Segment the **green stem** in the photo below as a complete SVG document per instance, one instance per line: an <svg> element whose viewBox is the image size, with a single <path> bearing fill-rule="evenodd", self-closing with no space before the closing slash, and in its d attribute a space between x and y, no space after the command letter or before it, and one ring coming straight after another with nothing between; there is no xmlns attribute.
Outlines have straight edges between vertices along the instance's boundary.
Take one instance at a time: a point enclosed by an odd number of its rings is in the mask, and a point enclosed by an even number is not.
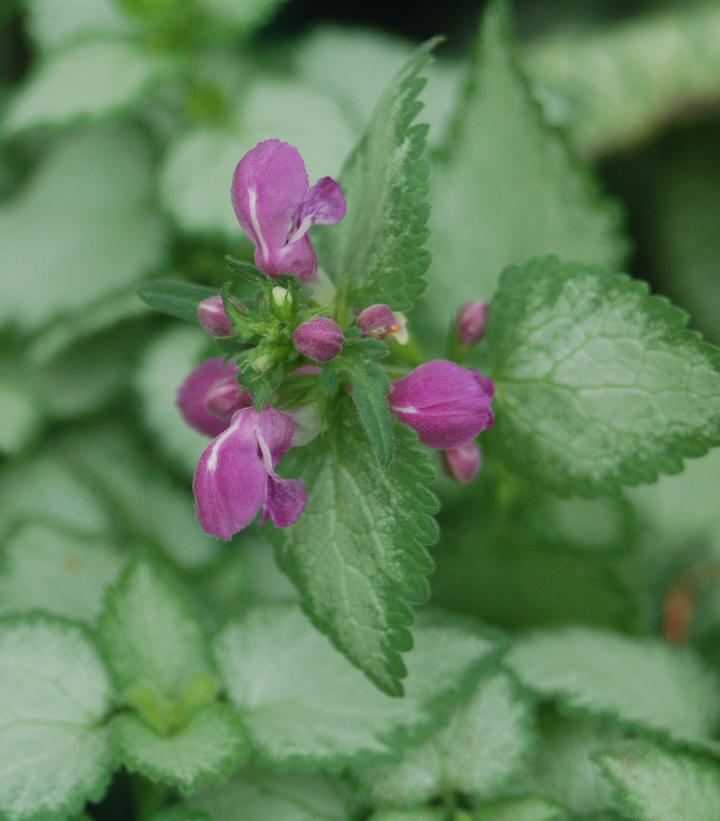
<svg viewBox="0 0 720 821"><path fill-rule="evenodd" d="M133 781L133 792L136 810L136 815L139 821L149 821L157 815L166 805L171 793L170 788L163 784L154 783L140 776L134 776Z"/></svg>

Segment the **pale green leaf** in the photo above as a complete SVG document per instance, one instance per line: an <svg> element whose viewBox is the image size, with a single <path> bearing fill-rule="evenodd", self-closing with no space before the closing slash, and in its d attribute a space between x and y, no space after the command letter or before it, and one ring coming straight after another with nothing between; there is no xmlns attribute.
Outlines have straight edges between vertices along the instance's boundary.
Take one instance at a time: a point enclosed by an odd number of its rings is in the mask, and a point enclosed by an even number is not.
<svg viewBox="0 0 720 821"><path fill-rule="evenodd" d="M348 764L359 766L397 755L404 745L422 740L446 718L451 705L471 692L484 668L495 660L499 648L496 636L489 636L462 622L442 618L418 626L414 632L415 648L407 655L408 675L405 698L397 699L380 692L316 631L293 604L253 609L243 620L230 624L216 640L215 655L229 697L241 712L259 759L277 767L337 769Z"/></svg>
<svg viewBox="0 0 720 821"><path fill-rule="evenodd" d="M100 634L110 667L118 687L126 692L143 688L156 694L157 698L172 703L186 697L199 678L212 676L212 670L202 627L195 615L191 600L165 569L146 559L136 559L126 570L119 581L106 598L105 608L100 621Z"/></svg>
<svg viewBox="0 0 720 821"><path fill-rule="evenodd" d="M366 29L323 24L315 28L301 42L295 51L295 63L302 79L338 99L360 131L369 121L378 100L389 83L412 55L414 46L411 41L402 39L379 29ZM436 60L424 69L429 82L421 92L423 104L423 120L429 123L431 143L443 135L457 96L461 77L458 66L443 60Z"/></svg>
<svg viewBox="0 0 720 821"><path fill-rule="evenodd" d="M63 317L52 323L40 334L32 340L27 352L29 360L37 366L46 365L78 344L91 338L96 341L101 334L123 323L149 314L148 308L138 299L135 288L126 288L116 292L112 292L105 296L81 313Z"/></svg>
<svg viewBox="0 0 720 821"><path fill-rule="evenodd" d="M34 441L41 431L44 421L44 411L40 398L30 387L12 379L0 377L0 455L12 456L18 454Z"/></svg>
<svg viewBox="0 0 720 821"><path fill-rule="evenodd" d="M662 298L649 295L647 285L622 275L607 275L596 269L547 257L505 271L490 310L486 336L492 376L497 386L495 405L498 426L492 430L493 445L512 468L558 493L589 496L614 493L622 486L653 482L660 473L677 473L683 458L702 455L712 446L720 443L720 352L685 329L686 316Z"/></svg>
<svg viewBox="0 0 720 821"><path fill-rule="evenodd" d="M83 311L103 296L135 281L148 270L162 262L165 251L165 229L149 203L152 180L149 151L136 132L128 130L96 130L92 129L72 136L53 146L23 192L0 209L0 243L3 249L4 282L3 297L0 307L0 323L16 325L25 330L36 329L61 313Z"/></svg>
<svg viewBox="0 0 720 821"><path fill-rule="evenodd" d="M141 448L141 444L123 427L100 425L61 437L57 444L67 461L77 467L79 474L103 495L111 508L122 512L122 525L131 537L147 545L159 546L166 555L182 566L192 569L204 567L221 554L220 544L203 533L195 517L192 496L188 489L176 486Z"/></svg>
<svg viewBox="0 0 720 821"><path fill-rule="evenodd" d="M143 419L156 445L162 450L181 468L190 475L194 472L201 454L209 442L208 438L192 428L185 422L176 406L177 392L181 384L202 359L218 355L217 351L209 352L207 336L200 329L184 325L171 327L159 334L147 348L138 368L135 383Z"/></svg>
<svg viewBox="0 0 720 821"><path fill-rule="evenodd" d="M283 4L285 0L235 0L204 0L201 7L204 14L208 16L212 21L220 25L224 31L230 30L235 33L250 34L256 29L267 23Z"/></svg>
<svg viewBox="0 0 720 821"><path fill-rule="evenodd" d="M438 807L429 807L424 806L408 809L384 809L374 813L370 817L370 821L444 821L447 816L444 810Z"/></svg>
<svg viewBox="0 0 720 821"><path fill-rule="evenodd" d="M58 523L90 535L104 536L112 527L112 520L99 495L91 488L85 485L76 474L62 460L51 454L45 453L31 459L6 467L0 473L0 533L5 534L18 524L26 520Z"/></svg>
<svg viewBox="0 0 720 821"><path fill-rule="evenodd" d="M111 706L112 696L111 684L96 648L82 629L60 620L37 616L28 618L7 618L0 620L0 815L9 821L42 818L64 818L79 811L87 800L99 800L107 787L114 762L108 732L102 725Z"/></svg>
<svg viewBox="0 0 720 821"><path fill-rule="evenodd" d="M566 810L560 805L543 797L529 796L498 799L482 804L472 814L473 821L566 821L568 814Z"/></svg>
<svg viewBox="0 0 720 821"><path fill-rule="evenodd" d="M43 49L48 50L61 47L82 37L124 34L130 32L130 21L122 16L119 10L119 3L114 0L74 0L70 3L59 3L55 0L24 0L27 7L27 23L30 34L36 45Z"/></svg>
<svg viewBox="0 0 720 821"><path fill-rule="evenodd" d="M717 679L688 648L677 648L653 639L633 638L591 628L569 627L563 629L539 631L518 641L508 654L506 662L525 685L543 697L556 701L560 707L581 715L608 719L624 727L703 747L713 747L712 733L720 718L720 693Z"/></svg>
<svg viewBox="0 0 720 821"><path fill-rule="evenodd" d="M293 527L268 533L275 547L277 561L299 589L302 607L319 629L384 692L400 696L405 669L401 655L413 645L409 627L414 619L410 605L422 603L428 596L426 576L433 567L426 547L436 539L437 527L432 517L438 502L427 486L434 474L412 431L395 423L396 458L384 470L370 448L353 409L342 404L329 431L304 447L293 450L283 461L281 469L286 475L303 481L310 497L301 518Z"/></svg>
<svg viewBox="0 0 720 821"><path fill-rule="evenodd" d="M320 773L302 774L277 774L251 769L241 771L229 781L222 785L208 789L189 800L189 806L208 812L212 818L224 821L317 821L347 821L348 815L344 791L338 782Z"/></svg>
<svg viewBox="0 0 720 821"><path fill-rule="evenodd" d="M595 754L622 739L626 734L622 729L607 723L575 717L571 719L561 717L552 710L547 710L541 713L539 724L539 741L534 759L522 777L522 788L531 793L539 794L559 802L577 813L590 813L603 811L615 807L612 794L594 758Z"/></svg>
<svg viewBox="0 0 720 821"><path fill-rule="evenodd" d="M612 267L622 263L627 245L619 233L617 209L602 200L592 179L571 155L561 134L547 127L516 62L508 32L506 6L495 1L488 9L475 46L475 55L464 98L459 102L453 135L443 156L434 167L430 249L434 257L428 289L423 305L424 317L436 334L443 334L458 306L466 301L492 297L499 274L509 264L519 264L536 255L555 253L562 257Z"/></svg>
<svg viewBox="0 0 720 821"><path fill-rule="evenodd" d="M648 139L667 121L676 117L690 100L696 107L716 101L720 88L720 53L717 48L720 31L720 9L713 3L690 3L672 7L657 6L663 11L654 15L634 16L613 27L593 28L585 32L559 33L539 41L525 52L524 61L543 98L553 100L555 108L562 107L564 120L577 146L586 154L594 155L624 148Z"/></svg>
<svg viewBox="0 0 720 821"><path fill-rule="evenodd" d="M95 121L132 108L137 105L162 78L168 74L172 64L166 58L144 51L131 41L106 39L83 41L44 59L11 101L2 120L2 131L6 134L14 134L34 127L67 125L79 121Z"/></svg>
<svg viewBox="0 0 720 821"><path fill-rule="evenodd" d="M427 127L414 122L422 107L417 98L425 83L422 74L430 60L430 53L438 41L431 41L418 49L392 81L380 99L364 135L343 166L339 181L347 200L348 213L341 223L320 233L320 263L337 282L341 301L347 307L361 308L374 303L387 303L397 310L410 310L426 286L424 275L430 263L430 254L423 246L429 235L426 225L430 207L428 201L430 164L425 156Z"/></svg>
<svg viewBox="0 0 720 821"><path fill-rule="evenodd" d="M453 710L448 725L419 746L408 749L399 763L383 764L356 772L373 805L390 805L409 806L426 802L451 790L474 796L492 796L507 787L509 780L526 764L533 740L532 725L532 707L511 676L504 672L482 679L473 695Z"/></svg>
<svg viewBox="0 0 720 821"><path fill-rule="evenodd" d="M613 749L598 758L604 772L616 788L619 800L628 817L640 821L716 821L720 804L720 764L716 761L687 753L670 751L653 742L638 739Z"/></svg>
<svg viewBox="0 0 720 821"><path fill-rule="evenodd" d="M93 623L101 611L106 588L113 583L121 570L124 558L116 548L97 539L80 535L70 530L37 523L28 523L5 540L0 558L0 613L20 613L36 609L84 622Z"/></svg>
<svg viewBox="0 0 720 821"><path fill-rule="evenodd" d="M343 160L354 144L356 136L339 104L316 90L295 80L263 79L251 83L246 94L233 108L234 117L224 130L198 128L181 135L171 146L161 168L160 195L165 208L181 230L191 233L218 235L227 241L248 246L231 205L230 188L234 170L241 157L258 143L271 137L284 140L298 148L306 164L311 184L324 175L337 177Z"/></svg>
<svg viewBox="0 0 720 821"><path fill-rule="evenodd" d="M171 735L159 735L134 714L123 714L113 721L113 732L123 764L131 772L137 772L154 781L160 781L178 788L184 794L193 793L203 787L225 780L247 756L249 749L243 724L233 708L220 704L208 704L196 711L184 727Z"/></svg>

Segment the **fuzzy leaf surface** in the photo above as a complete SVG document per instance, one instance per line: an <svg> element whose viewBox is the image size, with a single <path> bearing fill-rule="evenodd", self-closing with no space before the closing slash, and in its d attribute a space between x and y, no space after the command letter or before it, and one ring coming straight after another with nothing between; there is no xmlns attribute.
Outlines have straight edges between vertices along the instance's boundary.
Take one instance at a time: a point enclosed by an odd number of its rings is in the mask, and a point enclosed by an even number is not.
<svg viewBox="0 0 720 821"><path fill-rule="evenodd" d="M397 699L380 692L318 633L292 604L255 609L242 621L231 623L219 636L215 645L216 661L229 696L243 716L259 759L273 767L298 769L319 768L336 770L348 764L361 765L393 756L407 743L420 741L446 718L453 704L471 693L483 670L495 661L500 648L496 637L458 620L441 618L416 627L414 649L407 655L408 675L405 698ZM268 655L266 647L274 647L272 655Z"/></svg>
<svg viewBox="0 0 720 821"><path fill-rule="evenodd" d="M417 98L426 81L422 77L437 41L432 40L419 48L395 77L379 101L363 136L344 164L339 181L348 202L348 213L342 222L323 233L319 232L321 263L337 281L341 301L348 306L360 308L376 303L388 303L396 310L410 310L426 287L424 276L430 262L430 254L423 246L429 235L426 225L430 209L428 201L430 164L425 155L428 127L414 122L423 106Z"/></svg>
<svg viewBox="0 0 720 821"><path fill-rule="evenodd" d="M720 442L720 351L686 329L687 316L660 297L649 295L646 284L622 275L608 275L595 268L546 257L504 271L489 314L487 339L492 375L497 387L495 403L498 424L492 432L493 445L511 468L561 495L593 496L616 493L622 486L653 482L659 474L680 472L684 458L701 456Z"/></svg>
<svg viewBox="0 0 720 821"><path fill-rule="evenodd" d="M62 620L43 616L0 619L0 816L11 821L40 818L64 818L80 811L87 800L100 800L107 786L115 762L107 729L101 725L110 709L113 696L112 685L96 648L84 630Z"/></svg>
<svg viewBox="0 0 720 821"><path fill-rule="evenodd" d="M278 563L299 590L303 609L320 631L382 690L392 695L402 695L401 679L406 675L401 653L411 649L412 605L422 603L428 596L426 576L432 569L432 562L426 548L437 538L437 526L432 517L437 509L437 500L427 486L434 476L426 453L421 450L413 433L396 422L393 427L398 455L386 469L381 466L371 449L353 410L346 403L340 407L329 431L304 447L291 451L280 466L284 474L302 481L310 494L307 506L298 522L291 528L270 532Z"/></svg>

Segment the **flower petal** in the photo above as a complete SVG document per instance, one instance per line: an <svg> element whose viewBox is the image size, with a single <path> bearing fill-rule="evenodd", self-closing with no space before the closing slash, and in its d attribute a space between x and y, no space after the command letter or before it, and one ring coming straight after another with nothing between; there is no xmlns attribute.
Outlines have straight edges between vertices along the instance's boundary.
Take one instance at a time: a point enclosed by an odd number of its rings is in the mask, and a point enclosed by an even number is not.
<svg viewBox="0 0 720 821"><path fill-rule="evenodd" d="M285 479L270 475L267 482L267 492L262 519L263 523L270 518L275 526L283 528L292 525L299 517L307 504L307 493L304 486L299 480Z"/></svg>
<svg viewBox="0 0 720 821"><path fill-rule="evenodd" d="M205 361L190 374L179 388L176 403L184 419L191 427L208 436L216 436L224 431L228 424L227 419L223 419L211 412L206 405L206 397L216 384L230 378L236 380L237 368L233 363L227 363L220 357Z"/></svg>
<svg viewBox="0 0 720 821"><path fill-rule="evenodd" d="M259 414L258 429L258 443L262 449L263 443L272 457L272 465L267 465L268 470L272 470L289 449L293 446L296 429L295 423L290 416L273 408L268 407Z"/></svg>
<svg viewBox="0 0 720 821"><path fill-rule="evenodd" d="M232 201L240 225L256 246L256 260L259 267L265 271L264 263L269 265L272 253L285 246L295 226L298 212L308 189L308 181L305 165L299 152L287 143L274 139L262 142L243 156L235 170L232 185Z"/></svg>
<svg viewBox="0 0 720 821"><path fill-rule="evenodd" d="M238 411L233 417L230 426L212 441L201 456L193 481L197 517L204 531L210 535L227 540L252 522L266 496L268 474L258 454L256 433L257 413L251 408Z"/></svg>
<svg viewBox="0 0 720 821"><path fill-rule="evenodd" d="M308 236L304 235L290 243L280 247L269 247L267 255L263 257L260 250L256 248L255 261L257 266L265 273L272 277L277 277L282 274L291 274L297 276L302 282L309 283L315 281L318 265L316 254Z"/></svg>
<svg viewBox="0 0 720 821"><path fill-rule="evenodd" d="M309 220L309 225L317 224L326 225L334 225L345 217L347 207L344 195L338 183L330 176L322 178L307 191L300 210L299 219L300 225Z"/></svg>

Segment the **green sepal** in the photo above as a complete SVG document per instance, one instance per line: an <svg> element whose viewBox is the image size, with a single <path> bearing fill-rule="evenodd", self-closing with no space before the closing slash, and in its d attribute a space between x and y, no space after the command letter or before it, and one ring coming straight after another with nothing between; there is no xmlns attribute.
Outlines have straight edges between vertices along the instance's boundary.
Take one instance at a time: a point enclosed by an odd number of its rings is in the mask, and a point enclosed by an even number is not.
<svg viewBox="0 0 720 821"><path fill-rule="evenodd" d="M190 322L198 322L197 312L199 303L206 299L217 295L217 289L178 280L163 279L145 283L137 289L137 295L144 303L154 310Z"/></svg>

